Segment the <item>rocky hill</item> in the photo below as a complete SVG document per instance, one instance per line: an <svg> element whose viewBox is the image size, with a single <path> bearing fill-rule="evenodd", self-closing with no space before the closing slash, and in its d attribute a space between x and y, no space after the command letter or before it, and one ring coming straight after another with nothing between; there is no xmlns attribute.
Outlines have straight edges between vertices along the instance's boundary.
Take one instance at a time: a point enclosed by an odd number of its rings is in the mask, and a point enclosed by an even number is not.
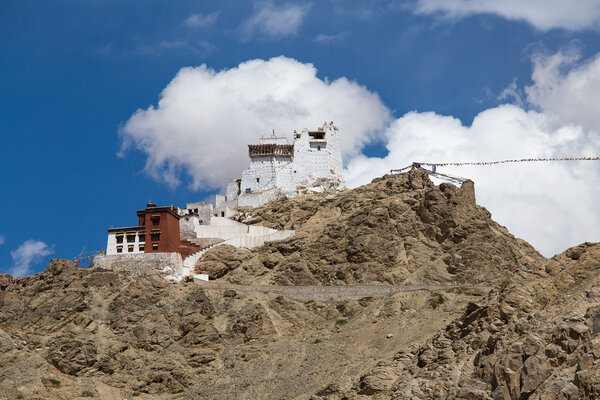
<svg viewBox="0 0 600 400"><path fill-rule="evenodd" d="M257 209L241 209L236 218L246 223L297 230L295 237L248 251L223 245L208 251L196 264L197 271L209 273L214 283L169 283L153 270L135 278L123 272L77 268L70 261L54 260L42 273L0 285L0 398L5 399L292 399L586 399L600 398L600 244L582 244L548 260L492 220L489 212L476 204L473 184L433 186L426 175L418 174L410 182L407 175L386 176L360 188L335 195L318 195L277 202Z"/></svg>

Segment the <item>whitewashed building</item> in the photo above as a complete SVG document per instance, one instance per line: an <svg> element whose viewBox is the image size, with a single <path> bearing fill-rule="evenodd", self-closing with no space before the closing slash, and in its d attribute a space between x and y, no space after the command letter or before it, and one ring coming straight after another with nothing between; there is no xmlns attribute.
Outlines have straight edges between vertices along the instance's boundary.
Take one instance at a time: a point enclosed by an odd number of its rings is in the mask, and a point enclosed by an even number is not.
<svg viewBox="0 0 600 400"><path fill-rule="evenodd" d="M108 235L106 253L108 255L119 254L123 253L134 254L144 253L145 251L146 234L145 227L139 226L134 227L116 228L108 228Z"/></svg>
<svg viewBox="0 0 600 400"><path fill-rule="evenodd" d="M258 144L249 145L250 167L242 172L241 179L233 179L228 183L225 196L217 196L215 209L224 216L228 216L228 209L239 206L257 206L286 197L295 198L298 194L323 191L328 189L341 190L345 188L342 176L342 160L339 133L338 128L331 123L326 123L314 132L304 128L300 133L294 132L294 141L291 145L286 138L273 136L260 139Z"/></svg>

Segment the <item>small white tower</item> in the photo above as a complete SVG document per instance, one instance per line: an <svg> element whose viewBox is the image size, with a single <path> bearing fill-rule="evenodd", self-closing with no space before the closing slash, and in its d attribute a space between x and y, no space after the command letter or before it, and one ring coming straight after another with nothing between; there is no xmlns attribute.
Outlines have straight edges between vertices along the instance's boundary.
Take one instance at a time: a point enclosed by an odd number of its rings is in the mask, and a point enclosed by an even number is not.
<svg viewBox="0 0 600 400"><path fill-rule="evenodd" d="M293 169L292 173L296 184L311 180L316 177L321 178L335 177L341 179L342 167L342 160L341 149L339 141L339 130L332 123L325 123L319 129L312 131L305 129L299 134L295 133Z"/></svg>

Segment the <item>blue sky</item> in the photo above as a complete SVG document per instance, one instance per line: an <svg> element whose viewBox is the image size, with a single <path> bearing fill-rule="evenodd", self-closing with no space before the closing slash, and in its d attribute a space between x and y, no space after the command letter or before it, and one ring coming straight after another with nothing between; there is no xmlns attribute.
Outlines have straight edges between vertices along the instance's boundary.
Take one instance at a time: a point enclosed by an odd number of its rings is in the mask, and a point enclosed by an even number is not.
<svg viewBox="0 0 600 400"><path fill-rule="evenodd" d="M72 258L83 249L103 249L108 227L135 224L135 213L148 199L166 205L206 200L223 189L226 179L243 168L245 143L275 127L282 133L322 124L322 108L348 134L345 177L350 187L361 184L395 166L402 167L417 159L424 161L469 161L498 157L509 158L559 155L598 155L598 87L600 79L600 2L584 0L576 7L565 7L560 3L537 9L534 1L471 1L463 0L282 2L278 1L52 1L0 1L0 135L0 178L3 184L0 205L0 271L27 275L44 269L51 257ZM481 192L480 202L491 210L495 218L549 256L583 240L600 240L599 217L591 205L597 197L598 167L588 165L577 170L554 166L548 169L458 170L450 172L473 178ZM264 87L272 88L274 108L256 110L250 123L243 120L253 109L238 111ZM209 165L205 161L214 151L197 144L216 136L227 144ZM284 94L278 89L304 73L311 93L301 87ZM224 123L217 127L191 115L202 108ZM182 148L198 145L198 158L175 147L166 152L159 147L173 140ZM311 111L311 95L332 105ZM302 117L278 118L279 106L284 117L298 108ZM198 67L205 64L207 73L198 68L177 76L183 67ZM240 64L259 59L265 62L238 69ZM181 104L191 106L177 118ZM548 224L548 215L561 216ZM244 81L255 86L246 91Z"/></svg>

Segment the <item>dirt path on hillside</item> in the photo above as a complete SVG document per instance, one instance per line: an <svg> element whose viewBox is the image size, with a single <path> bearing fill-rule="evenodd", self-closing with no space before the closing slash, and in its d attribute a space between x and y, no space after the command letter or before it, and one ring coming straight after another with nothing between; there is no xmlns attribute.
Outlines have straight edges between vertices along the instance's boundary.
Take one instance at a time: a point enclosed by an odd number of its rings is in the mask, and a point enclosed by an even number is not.
<svg viewBox="0 0 600 400"><path fill-rule="evenodd" d="M335 299L350 298L371 297L376 298L404 292L427 291L434 292L451 290L453 289L474 294L487 294L494 288L490 286L471 286L449 285L412 285L400 286L366 285L324 286L287 286L265 285L242 285L220 282L206 282L195 278L194 282L205 289L210 290L232 290L241 292L270 293L283 295L291 299L299 301L326 301Z"/></svg>

